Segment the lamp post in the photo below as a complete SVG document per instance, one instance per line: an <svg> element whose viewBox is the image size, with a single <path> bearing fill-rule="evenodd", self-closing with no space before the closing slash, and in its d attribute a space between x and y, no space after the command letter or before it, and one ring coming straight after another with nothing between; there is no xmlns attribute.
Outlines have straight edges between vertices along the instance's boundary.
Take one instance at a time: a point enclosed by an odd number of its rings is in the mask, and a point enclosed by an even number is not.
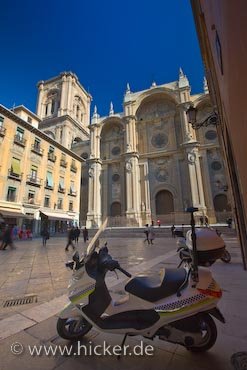
<svg viewBox="0 0 247 370"><path fill-rule="evenodd" d="M205 118L203 121L199 122L197 120L197 108L196 108L191 104L190 104L186 112L187 117L188 121L192 126L192 128L196 130L202 127L206 127L210 125L211 125L215 126L219 124L218 115L215 111Z"/></svg>

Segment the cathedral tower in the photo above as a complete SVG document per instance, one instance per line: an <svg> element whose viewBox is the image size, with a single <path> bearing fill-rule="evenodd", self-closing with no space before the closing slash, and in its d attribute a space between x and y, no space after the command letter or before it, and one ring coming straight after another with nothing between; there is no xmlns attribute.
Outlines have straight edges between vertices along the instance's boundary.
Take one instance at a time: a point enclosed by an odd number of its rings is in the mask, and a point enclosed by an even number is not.
<svg viewBox="0 0 247 370"><path fill-rule="evenodd" d="M38 86L37 114L42 121L38 127L48 135L67 148L71 149L71 147L81 141L88 140L89 136L90 106L92 98L83 87L78 80L77 76L71 72L63 72L58 76L45 81L40 81L37 86Z"/></svg>

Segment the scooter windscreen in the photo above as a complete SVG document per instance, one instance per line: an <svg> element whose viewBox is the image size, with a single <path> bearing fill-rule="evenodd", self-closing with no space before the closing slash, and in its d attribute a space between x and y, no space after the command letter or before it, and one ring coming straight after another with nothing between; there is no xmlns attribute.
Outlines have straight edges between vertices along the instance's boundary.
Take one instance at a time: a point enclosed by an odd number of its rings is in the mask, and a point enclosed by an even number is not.
<svg viewBox="0 0 247 370"><path fill-rule="evenodd" d="M99 249L99 238L101 234L105 229L107 225L108 219L107 217L104 222L92 239L89 244L87 248L86 255L86 259L88 260L93 253L98 247Z"/></svg>

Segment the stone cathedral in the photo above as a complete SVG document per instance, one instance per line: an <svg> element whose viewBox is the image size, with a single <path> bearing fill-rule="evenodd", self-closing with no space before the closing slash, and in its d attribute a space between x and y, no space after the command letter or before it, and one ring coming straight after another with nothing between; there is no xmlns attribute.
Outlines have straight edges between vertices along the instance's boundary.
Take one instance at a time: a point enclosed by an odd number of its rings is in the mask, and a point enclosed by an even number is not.
<svg viewBox="0 0 247 370"><path fill-rule="evenodd" d="M188 222L187 216L184 212L185 208L192 205L199 208L198 217L207 216L210 222L226 221L230 211L230 192L227 185L224 163L221 154L215 126L204 127L195 131L187 121L186 110L191 102L198 110L198 121L205 119L212 111L206 80L204 78L204 92L191 96L191 89L186 76L180 68L178 81L157 85L154 81L151 87L141 91L135 92L127 85L123 103L123 112L116 113L111 102L108 116L102 117L98 114L96 105L90 120L90 107L92 99L80 83L76 75L70 72L65 72L49 80L38 82L37 115L41 118L40 129L66 147L73 150L85 160L82 170L80 223L89 227L98 227L107 216L110 224L118 226L143 225L159 219L163 224L179 224Z"/></svg>

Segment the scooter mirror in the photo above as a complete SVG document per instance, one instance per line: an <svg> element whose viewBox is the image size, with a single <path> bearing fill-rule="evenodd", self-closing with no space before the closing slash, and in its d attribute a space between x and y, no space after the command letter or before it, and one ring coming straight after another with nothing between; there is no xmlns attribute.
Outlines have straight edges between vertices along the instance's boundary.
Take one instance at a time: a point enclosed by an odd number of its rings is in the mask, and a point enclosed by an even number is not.
<svg viewBox="0 0 247 370"><path fill-rule="evenodd" d="M79 262L79 254L77 250L73 255L73 258L72 256L73 261L77 262L78 260Z"/></svg>

